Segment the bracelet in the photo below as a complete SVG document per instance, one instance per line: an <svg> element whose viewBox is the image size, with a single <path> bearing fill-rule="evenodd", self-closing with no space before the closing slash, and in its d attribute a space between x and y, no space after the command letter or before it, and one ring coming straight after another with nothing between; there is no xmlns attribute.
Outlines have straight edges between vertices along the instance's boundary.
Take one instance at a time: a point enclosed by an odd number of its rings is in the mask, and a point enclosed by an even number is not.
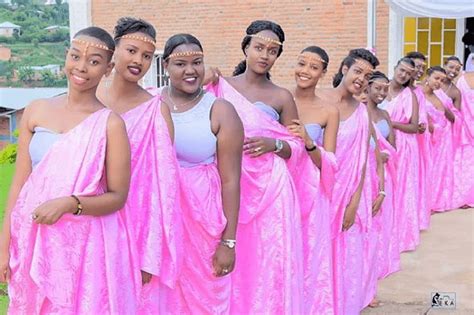
<svg viewBox="0 0 474 315"><path fill-rule="evenodd" d="M382 196L386 197L386 192L384 190L380 190L378 194L379 195L384 195Z"/></svg>
<svg viewBox="0 0 474 315"><path fill-rule="evenodd" d="M313 151L317 149L317 147L313 142L313 147L309 148L305 145L305 148L307 152L309 152Z"/></svg>
<svg viewBox="0 0 474 315"><path fill-rule="evenodd" d="M223 239L220 241L220 245L222 245L227 247L231 249L234 249L236 245L236 240L230 239Z"/></svg>
<svg viewBox="0 0 474 315"><path fill-rule="evenodd" d="M78 197L74 195L71 195L72 199L73 197L77 203L76 212L73 213L73 215L80 215L82 213L83 209L83 207Z"/></svg>
<svg viewBox="0 0 474 315"><path fill-rule="evenodd" d="M277 153L278 153L282 151L284 147L283 141L280 139L275 139L275 150L272 152Z"/></svg>

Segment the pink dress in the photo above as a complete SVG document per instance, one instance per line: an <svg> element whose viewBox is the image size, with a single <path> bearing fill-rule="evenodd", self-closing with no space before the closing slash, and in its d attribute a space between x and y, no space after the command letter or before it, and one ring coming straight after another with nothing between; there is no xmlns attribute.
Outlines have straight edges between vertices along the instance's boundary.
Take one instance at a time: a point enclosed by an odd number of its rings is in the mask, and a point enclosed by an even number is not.
<svg viewBox="0 0 474 315"><path fill-rule="evenodd" d="M134 257L138 270L143 270L153 275L151 282L142 287L139 308L139 314L155 314L158 310L163 309L162 291L164 286L171 288L175 286L179 265L178 259L181 255L181 223L177 207L178 197L178 167L174 150L168 131L167 125L161 114L160 108L161 103L158 95L148 101L122 114L126 125L131 147L131 178L130 189L126 205L122 213L133 242L131 247L136 250Z"/></svg>
<svg viewBox="0 0 474 315"><path fill-rule="evenodd" d="M430 208L431 210L432 195L431 182L429 179L429 175L431 171L433 161L432 160L431 136L428 130L428 117L426 105L425 105L423 92L421 87L417 86L413 91L413 92L417 99L419 106L419 123L424 123L427 128L423 134L417 134L416 138L417 138L419 153L419 170L418 174L419 186L418 206L419 224L420 230L425 230L429 228L431 213Z"/></svg>
<svg viewBox="0 0 474 315"><path fill-rule="evenodd" d="M462 95L461 114L463 120L463 124L461 132L461 138L455 155L454 166L455 181L453 201L453 206L458 207L466 205L474 206L474 89L471 89L463 75L457 82L457 86L460 90Z"/></svg>
<svg viewBox="0 0 474 315"><path fill-rule="evenodd" d="M92 114L72 130L60 136L33 170L23 187L11 215L11 227L10 264L12 276L9 286L10 305L9 314L134 314L136 310L136 301L141 280L138 272L132 265L129 240L124 223L118 212L99 217L86 215L76 216L66 213L54 225L40 225L32 222L31 213L40 204L49 200L74 194L78 196L93 196L103 194L105 189L106 126L110 111L104 108Z"/></svg>
<svg viewBox="0 0 474 315"><path fill-rule="evenodd" d="M419 210L419 198L423 181L419 181L419 172L420 168L419 157L419 150L416 134L410 134L395 130L397 151L398 155L398 166L395 191L395 208L397 209L399 238L400 244L400 251L414 250L419 243ZM389 112L392 121L402 123L409 123L412 115L413 106L411 89L407 87L398 94L397 97L389 101L385 109Z"/></svg>
<svg viewBox="0 0 474 315"><path fill-rule="evenodd" d="M335 212L331 225L333 240L333 260L335 300L336 314L358 314L368 304L375 294L375 283L371 273L366 266L371 262L373 257L363 257L369 250L368 232L371 224L371 214L370 185L364 185L354 224L348 231L342 232L343 217L346 208L363 178L367 162L369 131L369 124L367 112L363 104L359 104L358 107L350 117L340 123L337 137L336 156L339 168L336 177L332 195L331 206Z"/></svg>
<svg viewBox="0 0 474 315"><path fill-rule="evenodd" d="M303 252L300 210L296 188L285 160L273 153L269 153L253 159L244 154L242 164L241 197L236 253L237 257L235 270L232 274L232 291L231 314L301 314L303 310ZM223 98L233 104L243 123L246 137L261 136L276 138L288 141L292 149L292 159L305 153L302 143L289 135L285 128L250 102L222 78L217 85L209 88L219 97Z"/></svg>
<svg viewBox="0 0 474 315"><path fill-rule="evenodd" d="M374 128L377 138L377 144L380 151L388 155L388 160L384 165L384 179L385 177L384 190L386 195L378 214L373 219L372 228L371 232L374 233L372 237L377 239L377 247L376 254L377 260L376 269L378 278L384 278L400 269L400 259L399 244L397 226L397 218L394 203L395 201L394 190L397 166L397 156L396 149L385 139L389 136L390 128L386 120L382 120L374 124ZM371 144L369 153L371 182L372 188L372 200L376 199L379 191L376 159L375 152L375 146L371 139Z"/></svg>

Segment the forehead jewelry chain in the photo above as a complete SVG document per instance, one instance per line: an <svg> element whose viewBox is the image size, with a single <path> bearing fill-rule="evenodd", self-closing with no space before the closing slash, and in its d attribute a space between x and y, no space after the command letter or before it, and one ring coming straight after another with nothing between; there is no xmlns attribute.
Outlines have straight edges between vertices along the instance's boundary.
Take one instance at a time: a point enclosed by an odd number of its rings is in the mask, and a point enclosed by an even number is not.
<svg viewBox="0 0 474 315"><path fill-rule="evenodd" d="M193 102L199 98L203 93L203 90L201 86L199 90L199 91L195 97L189 101L186 102L178 105L179 104L176 104L172 98L171 93L171 87L168 87L167 92L169 101L173 107L173 110L176 111L180 108L178 107L183 107Z"/></svg>

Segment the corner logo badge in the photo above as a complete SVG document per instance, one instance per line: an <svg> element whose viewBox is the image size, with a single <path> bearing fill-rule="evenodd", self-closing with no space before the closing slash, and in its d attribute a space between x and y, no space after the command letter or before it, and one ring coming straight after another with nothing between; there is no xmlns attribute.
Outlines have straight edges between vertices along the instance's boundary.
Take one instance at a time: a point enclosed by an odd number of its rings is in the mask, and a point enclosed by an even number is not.
<svg viewBox="0 0 474 315"><path fill-rule="evenodd" d="M431 308L438 309L456 309L456 293L452 292L432 292L431 295Z"/></svg>

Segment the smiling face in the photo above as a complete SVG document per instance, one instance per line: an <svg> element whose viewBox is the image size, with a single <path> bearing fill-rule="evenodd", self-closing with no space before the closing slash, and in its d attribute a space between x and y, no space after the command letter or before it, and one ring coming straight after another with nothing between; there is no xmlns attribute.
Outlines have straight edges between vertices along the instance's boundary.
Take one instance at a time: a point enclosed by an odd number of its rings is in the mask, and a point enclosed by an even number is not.
<svg viewBox="0 0 474 315"><path fill-rule="evenodd" d="M445 66L444 68L447 74L447 79L450 81L457 77L459 74L462 68L462 66L458 61L454 60L450 60Z"/></svg>
<svg viewBox="0 0 474 315"><path fill-rule="evenodd" d="M407 63L402 61L395 67L394 80L394 81L400 85L404 85L405 84L411 79L415 70L411 65Z"/></svg>
<svg viewBox="0 0 474 315"><path fill-rule="evenodd" d="M153 58L155 47L152 43L141 40L136 38L145 38L150 40L154 40L147 35L142 33L131 33L129 38L121 38L117 46L114 54L115 66L115 71L126 80L132 82L138 82L146 73L149 69L153 60Z"/></svg>
<svg viewBox="0 0 474 315"><path fill-rule="evenodd" d="M113 63L110 60L112 52L108 50L103 42L93 37L87 36L78 36L72 41L71 46L67 53L64 71L69 82L70 87L82 91L97 87L103 76L110 74L113 67Z"/></svg>
<svg viewBox="0 0 474 315"><path fill-rule="evenodd" d="M295 69L295 80L298 87L303 89L315 87L320 79L326 72L324 68L324 61L318 54L310 52L303 52L298 58L297 63Z"/></svg>
<svg viewBox="0 0 474 315"><path fill-rule="evenodd" d="M378 105L378 104L382 103L387 96L388 95L389 83L386 79L382 78L378 78L373 81L369 86L368 91L368 98L374 103Z"/></svg>
<svg viewBox="0 0 474 315"><path fill-rule="evenodd" d="M447 75L440 71L433 71L428 77L426 83L430 89L435 90L439 89L441 86L444 79L445 81L446 76Z"/></svg>
<svg viewBox="0 0 474 315"><path fill-rule="evenodd" d="M188 94L194 94L201 86L204 76L205 69L203 60L202 51L197 44L183 44L176 47L168 59L164 63L164 68L168 71L171 84L174 88ZM176 54L179 56L172 56Z"/></svg>
<svg viewBox="0 0 474 315"><path fill-rule="evenodd" d="M255 34L260 37L252 37L249 44L245 50L246 56L247 68L258 74L265 74L270 71L278 56L281 47L282 46L275 42L280 41L277 35L271 31L265 30ZM273 41L265 40L267 39L271 39Z"/></svg>
<svg viewBox="0 0 474 315"><path fill-rule="evenodd" d="M347 66L343 66L342 70L343 76L342 82L346 87L349 92L353 95L360 95L365 88L368 84L369 78L373 71L373 67L368 61L361 59L357 59L349 68Z"/></svg>
<svg viewBox="0 0 474 315"><path fill-rule="evenodd" d="M424 74L426 69L425 70L426 66L424 61L425 60L417 58L419 59L412 59L415 64L415 70L412 74L412 78L415 80L419 81Z"/></svg>

